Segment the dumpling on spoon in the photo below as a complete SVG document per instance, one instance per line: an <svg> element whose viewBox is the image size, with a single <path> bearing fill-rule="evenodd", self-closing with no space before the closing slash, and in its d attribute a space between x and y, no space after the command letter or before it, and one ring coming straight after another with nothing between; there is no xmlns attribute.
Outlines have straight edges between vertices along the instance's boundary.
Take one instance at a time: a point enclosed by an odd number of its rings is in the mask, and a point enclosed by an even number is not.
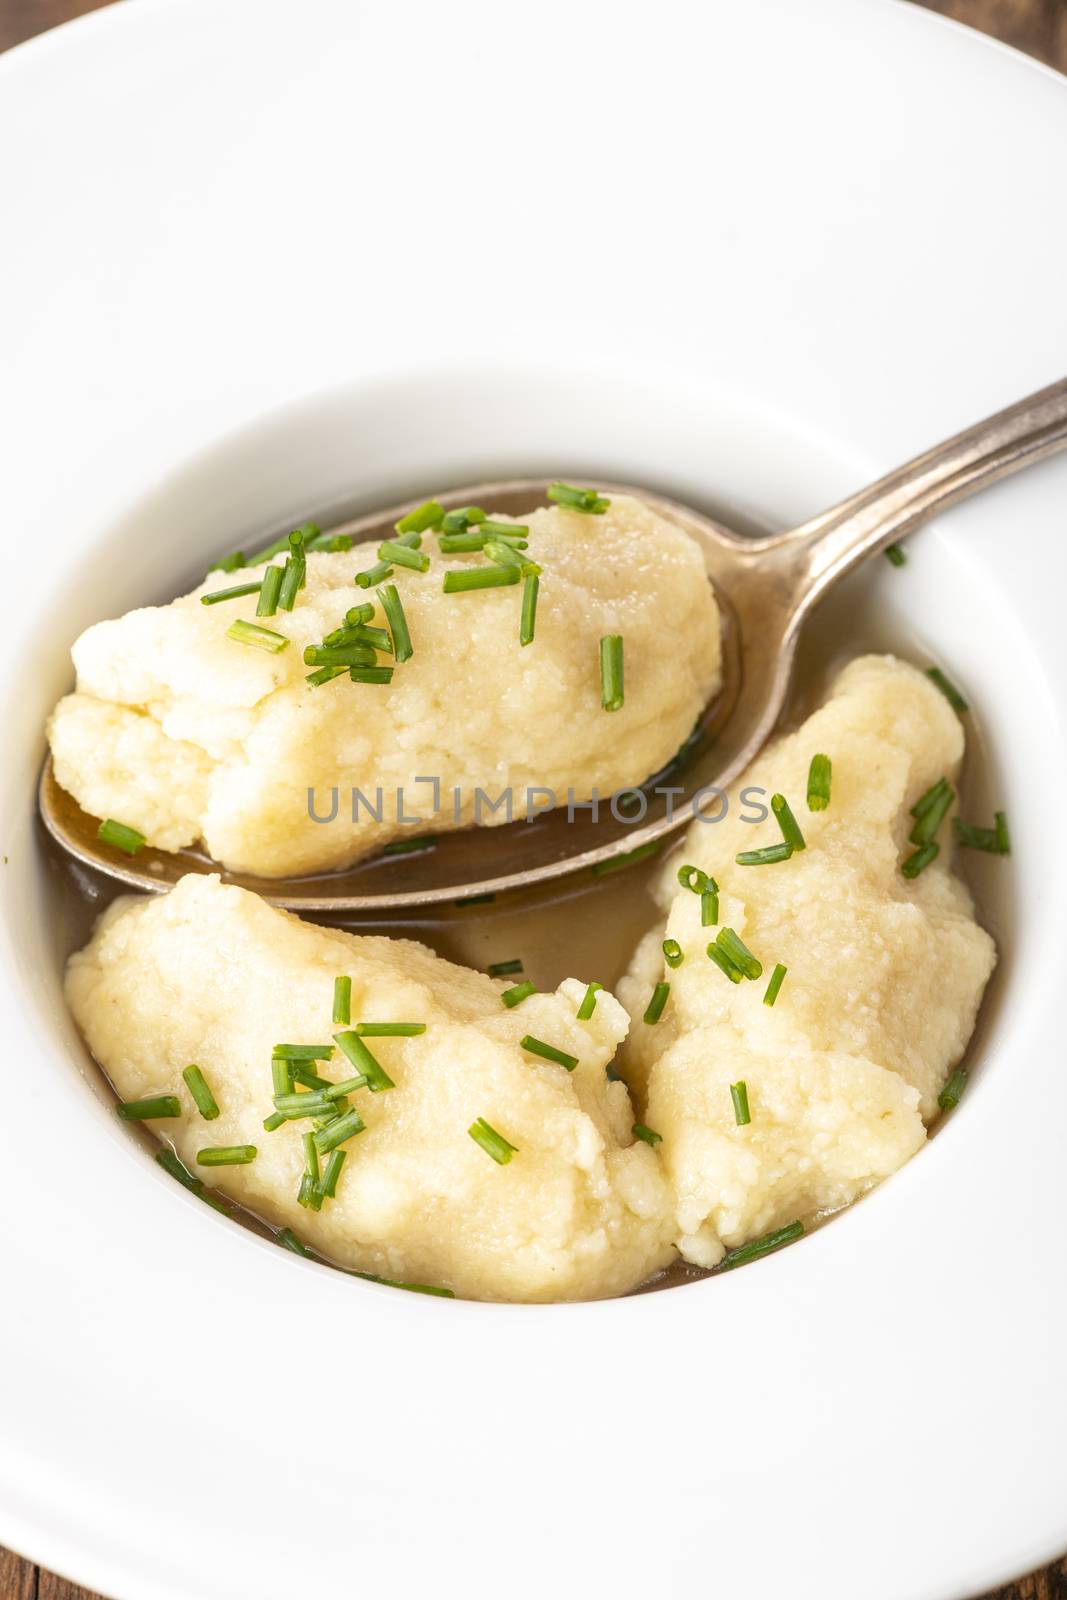
<svg viewBox="0 0 1067 1600"><path fill-rule="evenodd" d="M168 605L144 608L88 628L72 647L77 689L58 703L48 729L57 780L90 815L117 819L166 851L201 842L226 868L266 877L305 874L348 865L401 836L509 820L499 795L510 790L513 814L603 795L644 779L670 760L721 683L719 617L698 547L686 533L633 498L619 496L597 515L560 507L533 511L517 524L528 529L526 548L512 553L540 568L533 620L524 573L497 585L444 592L444 573L457 570L472 582L501 565L482 550L443 549L430 531L414 555L423 572L395 560L390 575L379 566L377 544L306 555L306 580L293 609L260 614L257 592L205 606L204 595L262 582L264 567L210 574L195 590ZM622 683L613 709L605 709L600 656L603 639L621 639ZM360 603L374 610L348 626L348 643L329 643ZM331 666L330 649L353 652L354 667ZM354 575L377 567L376 582L358 588ZM391 616L383 608L384 582L396 589Z"/></svg>
<svg viewBox="0 0 1067 1600"><path fill-rule="evenodd" d="M977 925L968 891L952 870L947 816L941 811L938 854L912 878L900 869L915 853L913 808L943 779L952 786L964 752L963 726L946 699L920 671L889 657L864 657L844 668L823 708L766 752L736 786L786 798L805 844L788 858L740 865L736 856L784 842L774 814L755 826L737 803L721 823L695 823L662 875L659 895L666 919L645 938L618 992L635 1019L643 1017L655 983L669 981L670 991L658 1023L636 1022L620 1065L650 1126L662 1136L661 1153L676 1194L676 1241L690 1262L714 1267L724 1252L809 1214L846 1205L904 1163L923 1143L947 1076L963 1055L995 956L993 940ZM829 804L810 811L805 800L812 759L830 757ZM755 975L735 980L705 952L710 943L729 961L731 951ZM788 969L773 1004L763 1003L777 965ZM703 872L716 882L710 899L700 892ZM672 958L682 964L666 968L663 939Z"/></svg>

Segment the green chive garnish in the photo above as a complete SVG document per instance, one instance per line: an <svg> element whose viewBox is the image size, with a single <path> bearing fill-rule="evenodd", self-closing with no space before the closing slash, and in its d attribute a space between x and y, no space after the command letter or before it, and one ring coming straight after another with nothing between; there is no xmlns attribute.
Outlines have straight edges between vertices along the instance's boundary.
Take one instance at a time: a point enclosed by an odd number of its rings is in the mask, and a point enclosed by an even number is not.
<svg viewBox="0 0 1067 1600"><path fill-rule="evenodd" d="M373 666L377 661L374 649L366 645L349 644L325 647L308 645L305 649L303 655L304 664L310 666L338 666L344 668Z"/></svg>
<svg viewBox="0 0 1067 1600"><path fill-rule="evenodd" d="M584 1021L590 1019L593 1015L595 1010L597 993L601 991L603 986L599 982L594 981L589 984L576 1012L576 1019Z"/></svg>
<svg viewBox="0 0 1067 1600"><path fill-rule="evenodd" d="M919 803L921 809L917 815L909 835L909 841L916 845L926 845L933 841L947 812L955 797L952 787L945 779L941 779L938 784Z"/></svg>
<svg viewBox="0 0 1067 1600"><path fill-rule="evenodd" d="M387 629L361 625L357 626L345 625L326 635L322 642L322 647L327 649L345 645L360 645L367 646L377 651L392 653L394 643Z"/></svg>
<svg viewBox="0 0 1067 1600"><path fill-rule="evenodd" d="M363 626L372 620L375 610L375 604L371 602L364 602L348 610L345 615L345 625L351 627Z"/></svg>
<svg viewBox="0 0 1067 1600"><path fill-rule="evenodd" d="M335 1198L337 1186L341 1170L347 1157L347 1151L339 1147L331 1151L320 1184L321 1193L324 1197Z"/></svg>
<svg viewBox="0 0 1067 1600"><path fill-rule="evenodd" d="M330 553L338 553L347 551L352 548L354 541L352 536L347 534L331 534L319 533L305 540L304 549L310 551L314 550Z"/></svg>
<svg viewBox="0 0 1067 1600"><path fill-rule="evenodd" d="M539 587L539 576L535 573L529 573L524 578L519 637L520 647L530 644L534 638Z"/></svg>
<svg viewBox="0 0 1067 1600"><path fill-rule="evenodd" d="M244 552L235 551L221 558L213 564L208 570L229 573L255 563L247 562Z"/></svg>
<svg viewBox="0 0 1067 1600"><path fill-rule="evenodd" d="M618 635L610 635L601 638L599 647L600 659L601 703L604 710L611 712L620 709L624 702L624 675L623 638Z"/></svg>
<svg viewBox="0 0 1067 1600"><path fill-rule="evenodd" d="M377 585L392 576L394 568L386 561L379 561L376 565L357 573L354 580L357 585L365 589Z"/></svg>
<svg viewBox="0 0 1067 1600"><path fill-rule="evenodd" d="M934 807L939 803L942 795L946 793L951 796L951 789L946 778L941 776L916 802L910 809L910 814L913 818L921 819Z"/></svg>
<svg viewBox="0 0 1067 1600"><path fill-rule="evenodd" d="M176 1118L182 1116L182 1108L177 1096L170 1094L164 1094L127 1102L120 1102L116 1108L118 1116L123 1120L136 1121L161 1118Z"/></svg>
<svg viewBox="0 0 1067 1600"><path fill-rule="evenodd" d="M334 1036L338 1045L357 1072L366 1077L368 1087L375 1093L395 1087L394 1083L356 1031L347 1031Z"/></svg>
<svg viewBox="0 0 1067 1600"><path fill-rule="evenodd" d="M787 973L787 968L779 962L775 967L763 998L763 1003L768 1006L774 1005Z"/></svg>
<svg viewBox="0 0 1067 1600"><path fill-rule="evenodd" d="M940 669L936 667L927 668L926 674L945 696L956 711L962 715L970 709L968 703L956 687Z"/></svg>
<svg viewBox="0 0 1067 1600"><path fill-rule="evenodd" d="M743 975L741 971L734 963L718 943L713 942L706 945L706 953L709 959L735 984L740 983Z"/></svg>
<svg viewBox="0 0 1067 1600"><path fill-rule="evenodd" d="M447 513L444 517L441 527L442 532L447 534L464 533L472 526L482 524L487 520L485 512L478 507L470 506L456 509Z"/></svg>
<svg viewBox="0 0 1067 1600"><path fill-rule="evenodd" d="M169 1149L163 1149L156 1153L155 1160L167 1173L200 1199L217 1211L226 1216L232 1215L219 1197L198 1178L186 1168L175 1152Z"/></svg>
<svg viewBox="0 0 1067 1600"><path fill-rule="evenodd" d="M938 1100L939 1107L946 1110L954 1108L959 1102L966 1088L968 1077L967 1069L957 1068L952 1074L939 1095Z"/></svg>
<svg viewBox="0 0 1067 1600"><path fill-rule="evenodd" d="M307 1259L315 1259L312 1253L300 1240L291 1228L282 1228L275 1236L276 1242L283 1247Z"/></svg>
<svg viewBox="0 0 1067 1600"><path fill-rule="evenodd" d="M531 995L537 992L535 984L528 980L520 984L510 987L501 993L500 997L504 1006L510 1009L514 1008Z"/></svg>
<svg viewBox="0 0 1067 1600"><path fill-rule="evenodd" d="M263 1120L262 1126L265 1132L271 1132L282 1126L291 1119L287 1117L283 1114L276 1111Z"/></svg>
<svg viewBox="0 0 1067 1600"><path fill-rule="evenodd" d="M399 663L406 661L414 654L405 614L400 597L395 585L386 583L377 592L389 626L394 658Z"/></svg>
<svg viewBox="0 0 1067 1600"><path fill-rule="evenodd" d="M272 1059L272 1093L277 1096L293 1093L293 1076L291 1064L287 1058L274 1055Z"/></svg>
<svg viewBox="0 0 1067 1600"><path fill-rule="evenodd" d="M429 569L430 559L428 555L412 548L398 540L390 540L378 545L378 555L381 560L419 572L424 573Z"/></svg>
<svg viewBox="0 0 1067 1600"><path fill-rule="evenodd" d="M357 1110L353 1108L344 1114L335 1118L324 1127L317 1130L313 1136L317 1151L323 1155L330 1153L340 1145L364 1131L366 1125Z"/></svg>
<svg viewBox="0 0 1067 1600"><path fill-rule="evenodd" d="M191 1064L184 1069L182 1076L201 1115L206 1120L213 1120L219 1116L219 1107L199 1065Z"/></svg>
<svg viewBox="0 0 1067 1600"><path fill-rule="evenodd" d="M892 543L886 547L884 553L886 557L892 565L899 568L906 564L906 557L904 552L898 544Z"/></svg>
<svg viewBox="0 0 1067 1600"><path fill-rule="evenodd" d="M516 958L491 964L487 967L487 974L491 977L503 977L523 972L523 963L521 959Z"/></svg>
<svg viewBox="0 0 1067 1600"><path fill-rule="evenodd" d="M281 566L269 565L266 570L260 588L256 616L272 616L276 614L284 570Z"/></svg>
<svg viewBox="0 0 1067 1600"><path fill-rule="evenodd" d="M798 1220L757 1239L728 1252L716 1270L721 1272L733 1269L774 1251L802 1236L805 1230L802 1222Z"/></svg>
<svg viewBox="0 0 1067 1600"><path fill-rule="evenodd" d="M736 967L751 981L761 977L763 970L763 966L747 947L733 929L727 927L720 930L717 936L716 943L732 963Z"/></svg>
<svg viewBox="0 0 1067 1600"><path fill-rule="evenodd" d="M518 1149L488 1124L484 1118L478 1118L468 1130L469 1134L494 1161L501 1165L507 1164Z"/></svg>
<svg viewBox="0 0 1067 1600"><path fill-rule="evenodd" d="M272 1051L272 1058L287 1061L315 1061L332 1059L334 1052L333 1046L328 1044L299 1045L283 1043L274 1045Z"/></svg>
<svg viewBox="0 0 1067 1600"><path fill-rule="evenodd" d="M333 1088L331 1081L315 1073L307 1064L299 1062L287 1063L290 1066L293 1080L310 1088L323 1091Z"/></svg>
<svg viewBox="0 0 1067 1600"><path fill-rule="evenodd" d="M226 630L227 636L236 642L251 646L272 653L279 653L289 645L289 639L274 631L238 618Z"/></svg>
<svg viewBox="0 0 1067 1600"><path fill-rule="evenodd" d="M742 1126L749 1124L751 1120L746 1082L742 1080L730 1085L730 1092L733 1104L736 1126Z"/></svg>
<svg viewBox="0 0 1067 1600"><path fill-rule="evenodd" d="M591 874L596 877L602 876L635 864L658 853L662 847L663 840L654 839L628 852L624 852L606 861L594 863L591 868Z"/></svg>
<svg viewBox="0 0 1067 1600"><path fill-rule="evenodd" d="M735 858L737 864L744 865L756 865L771 864L789 860L793 854L794 846L783 840L782 843L767 847L738 853Z"/></svg>
<svg viewBox="0 0 1067 1600"><path fill-rule="evenodd" d="M320 686L344 675L349 669L342 666L329 666L320 668L306 677L305 682L310 687Z"/></svg>
<svg viewBox="0 0 1067 1600"><path fill-rule="evenodd" d="M335 1024L339 1024L347 1027L351 1020L351 997L352 981L350 976L337 976L334 982L332 1020Z"/></svg>
<svg viewBox="0 0 1067 1600"><path fill-rule="evenodd" d="M810 812L822 811L828 807L830 801L832 765L830 757L824 754L815 754L812 758L809 770L807 785L807 805Z"/></svg>
<svg viewBox="0 0 1067 1600"><path fill-rule="evenodd" d="M679 867L677 874L677 879L680 885L694 893L700 895L707 891L712 881L706 873L694 865L686 863Z"/></svg>
<svg viewBox="0 0 1067 1600"><path fill-rule="evenodd" d="M279 609L292 612L299 592L306 580L306 564L303 554L293 552L286 561L279 590L277 603Z"/></svg>
<svg viewBox="0 0 1067 1600"><path fill-rule="evenodd" d="M518 583L522 575L518 568L493 566L481 568L475 567L450 570L444 574L443 585L443 593L456 593L512 585Z"/></svg>
<svg viewBox="0 0 1067 1600"><path fill-rule="evenodd" d="M359 1089L367 1086L366 1075L362 1074L328 1086L325 1091L325 1098L332 1102L338 1102Z"/></svg>
<svg viewBox="0 0 1067 1600"><path fill-rule="evenodd" d="M520 552L508 541L487 538L483 547L484 555L496 564L508 567L515 567L523 571L532 571L534 575L540 572L540 567L535 563L528 562Z"/></svg>
<svg viewBox="0 0 1067 1600"><path fill-rule="evenodd" d="M929 842L918 849L902 863L901 872L906 878L913 880L938 856L940 848L936 842Z"/></svg>
<svg viewBox="0 0 1067 1600"><path fill-rule="evenodd" d="M320 536L322 531L318 524L311 521L306 521L293 531L281 536L248 558L247 565L252 566L259 565L279 554L288 554L295 548L304 546Z"/></svg>
<svg viewBox="0 0 1067 1600"><path fill-rule="evenodd" d="M529 531L529 525L498 521L487 517L479 526L479 532L483 538L510 542L514 544L526 544Z"/></svg>
<svg viewBox="0 0 1067 1600"><path fill-rule="evenodd" d="M603 514L611 503L609 499L600 495L595 488L582 488L558 481L551 484L547 491L547 497L562 507L592 514Z"/></svg>
<svg viewBox="0 0 1067 1600"><path fill-rule="evenodd" d="M247 583L200 596L202 605L211 605L259 592L261 587L259 582Z"/></svg>
<svg viewBox="0 0 1067 1600"><path fill-rule="evenodd" d="M436 846L436 836L429 834L423 834L404 839L395 840L384 846L380 852L381 856L392 856L417 852L431 849Z"/></svg>
<svg viewBox="0 0 1067 1600"><path fill-rule="evenodd" d="M314 1143L314 1137L312 1131L307 1131L302 1136L302 1145L305 1163L305 1172L315 1185L319 1182L320 1174L320 1168L317 1150Z"/></svg>
<svg viewBox="0 0 1067 1600"><path fill-rule="evenodd" d="M701 925L705 927L717 924L719 917L719 902L718 885L714 879L709 878L707 886L701 893Z"/></svg>
<svg viewBox="0 0 1067 1600"><path fill-rule="evenodd" d="M661 943L665 960L668 966L673 969L681 965L684 959L684 954L679 942L669 937Z"/></svg>
<svg viewBox="0 0 1067 1600"><path fill-rule="evenodd" d="M995 831L998 853L1008 856L1011 852L1011 842L1005 812L997 811L994 818L995 824Z"/></svg>
<svg viewBox="0 0 1067 1600"><path fill-rule="evenodd" d="M107 819L100 823L97 833L98 840L114 847L129 855L136 855L144 846L146 842L145 836L135 829L112 819Z"/></svg>
<svg viewBox="0 0 1067 1600"><path fill-rule="evenodd" d="M643 1123L635 1123L632 1127L632 1133L634 1137L648 1144L653 1147L662 1142L662 1135Z"/></svg>
<svg viewBox="0 0 1067 1600"><path fill-rule="evenodd" d="M420 533L441 528L445 515L444 508L435 500L430 499L408 513L394 525L398 534Z"/></svg>
<svg viewBox="0 0 1067 1600"><path fill-rule="evenodd" d="M273 1101L276 1112L289 1120L300 1120L334 1115L337 1109L333 1101L324 1091L312 1090L306 1092L293 1092L289 1094L276 1094Z"/></svg>
<svg viewBox="0 0 1067 1600"><path fill-rule="evenodd" d="M644 1024L653 1025L660 1020L670 992L670 984L666 981L660 981L655 985L643 1018Z"/></svg>
<svg viewBox="0 0 1067 1600"><path fill-rule="evenodd" d="M955 816L952 821L953 834L956 843L961 847L980 850L992 854L1007 854L1011 851L1008 846L1006 824L1003 830L1003 844L996 827L979 827L964 822L959 816ZM1002 818L1005 814L997 813L997 818Z"/></svg>
<svg viewBox="0 0 1067 1600"><path fill-rule="evenodd" d="M439 538L438 549L443 554L480 552L483 548L489 536L479 531L473 532L450 534L442 534Z"/></svg>
<svg viewBox="0 0 1067 1600"><path fill-rule="evenodd" d="M386 685L391 683L394 669L390 667L368 666L353 666L348 669L351 682Z"/></svg>
<svg viewBox="0 0 1067 1600"><path fill-rule="evenodd" d="M427 1024L419 1022L361 1022L356 1024L354 1032L361 1037L412 1037L424 1034L427 1030Z"/></svg>
<svg viewBox="0 0 1067 1600"><path fill-rule="evenodd" d="M256 1159L257 1147L253 1145L237 1145L225 1147L209 1147L198 1151L196 1159L198 1164L211 1167L248 1164Z"/></svg>
<svg viewBox="0 0 1067 1600"><path fill-rule="evenodd" d="M520 1046L529 1053L565 1067L567 1071L572 1071L578 1066L578 1058L567 1053L530 1035L525 1035L520 1042Z"/></svg>
<svg viewBox="0 0 1067 1600"><path fill-rule="evenodd" d="M804 838L794 815L784 795L777 793L771 797L771 809L778 821L784 842L792 846L794 851L802 851L805 847Z"/></svg>

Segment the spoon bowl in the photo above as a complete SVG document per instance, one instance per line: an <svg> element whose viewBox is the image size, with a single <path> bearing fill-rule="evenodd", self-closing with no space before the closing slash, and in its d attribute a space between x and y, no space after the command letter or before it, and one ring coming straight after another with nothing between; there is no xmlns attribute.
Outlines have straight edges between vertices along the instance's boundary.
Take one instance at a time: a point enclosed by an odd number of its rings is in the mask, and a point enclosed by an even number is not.
<svg viewBox="0 0 1067 1600"><path fill-rule="evenodd" d="M98 824L57 784L49 756L39 779L39 809L45 827L62 850L86 866L141 891L164 892L188 872L219 873L224 881L252 890L271 903L294 911L381 914L524 888L577 872L613 870L635 851L652 852L702 812L710 817L721 813L723 792L755 758L779 720L789 689L800 629L822 596L861 560L897 541L943 508L1067 444L1067 380L1062 380L941 444L816 518L786 533L757 538L742 536L691 507L631 485L597 482L608 493L633 495L686 530L700 547L720 611L723 649L723 684L676 758L659 773L634 779L646 809L601 799L595 817L587 807L547 811L530 820L431 834L414 833L403 852L389 851L345 869L299 878L264 878L229 872L203 853L192 849L171 853L147 847L131 858L97 839ZM513 515L547 503L548 479L526 478L470 485L437 496L446 509L475 503ZM387 538L410 503L367 514L328 530L360 542Z"/></svg>

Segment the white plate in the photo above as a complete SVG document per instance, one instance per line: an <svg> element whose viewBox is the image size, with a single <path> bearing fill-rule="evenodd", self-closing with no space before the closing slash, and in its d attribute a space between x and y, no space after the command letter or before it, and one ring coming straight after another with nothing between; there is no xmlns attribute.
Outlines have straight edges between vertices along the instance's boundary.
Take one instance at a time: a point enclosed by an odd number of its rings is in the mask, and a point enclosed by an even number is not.
<svg viewBox="0 0 1067 1600"><path fill-rule="evenodd" d="M528 1597L598 1591L833 1600L953 1600L1047 1559L1067 1543L1060 1463L1067 1424L1063 1005L1064 545L1067 463L1050 463L925 530L901 574L883 564L855 590L857 613L924 640L965 682L994 744L990 786L1010 810L1017 853L986 889L1007 955L983 1023L976 1080L958 1116L918 1159L859 1207L792 1250L722 1280L619 1302L537 1309L430 1301L355 1282L251 1239L166 1182L90 1086L58 993L54 917L31 819L43 714L66 680L65 647L78 627L194 573L205 552L297 512L495 470L612 470L784 522L1048 380L1067 367L1065 84L1012 54L889 0L675 0L675 4L469 1L403 6L345 0L143 0L101 12L1 62L0 421L5 578L0 825L6 1090L0 1120L4 1316L0 1317L0 1539L120 1600L284 1600L314 1592Z"/></svg>

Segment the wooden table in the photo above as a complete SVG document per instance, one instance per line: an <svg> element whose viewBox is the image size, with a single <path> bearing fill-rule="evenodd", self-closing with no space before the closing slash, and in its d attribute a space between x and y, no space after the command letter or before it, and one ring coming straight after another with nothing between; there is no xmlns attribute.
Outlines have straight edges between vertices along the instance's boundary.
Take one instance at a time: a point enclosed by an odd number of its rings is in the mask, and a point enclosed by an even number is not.
<svg viewBox="0 0 1067 1600"><path fill-rule="evenodd" d="M922 5L987 32L1067 72L1067 0L918 0ZM0 0L0 51L10 47L42 31L107 4L111 0ZM101 1600L98 1596L27 1561L0 1547L0 1600ZM989 1595L983 1600L1067 1600L1067 1557L1053 1565Z"/></svg>

